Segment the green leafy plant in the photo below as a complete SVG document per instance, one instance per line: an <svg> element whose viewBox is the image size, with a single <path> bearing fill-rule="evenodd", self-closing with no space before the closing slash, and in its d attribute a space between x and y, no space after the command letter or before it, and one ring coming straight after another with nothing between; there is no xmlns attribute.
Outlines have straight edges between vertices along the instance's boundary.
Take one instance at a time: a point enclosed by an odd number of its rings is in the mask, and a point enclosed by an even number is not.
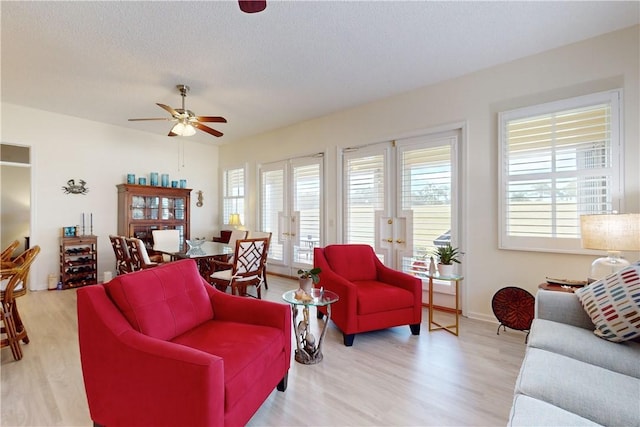
<svg viewBox="0 0 640 427"><path fill-rule="evenodd" d="M446 265L451 265L454 263L460 263L460 260L458 258L459 253L459 249L451 246L451 244L447 244L446 246L438 246L434 254L438 257L440 263Z"/></svg>
<svg viewBox="0 0 640 427"><path fill-rule="evenodd" d="M309 270L305 270L301 269L298 270L298 276L300 279L304 279L311 278L314 284L317 284L320 280L319 274L321 273L321 269L318 267L316 267Z"/></svg>

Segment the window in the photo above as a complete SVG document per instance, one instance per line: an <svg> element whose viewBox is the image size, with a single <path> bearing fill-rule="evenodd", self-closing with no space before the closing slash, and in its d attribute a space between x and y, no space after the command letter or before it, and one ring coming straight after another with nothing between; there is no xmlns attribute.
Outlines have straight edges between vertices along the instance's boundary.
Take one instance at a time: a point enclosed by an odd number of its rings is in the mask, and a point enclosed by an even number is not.
<svg viewBox="0 0 640 427"><path fill-rule="evenodd" d="M580 215L609 212L620 209L622 171L619 157L621 152L620 122L621 91L615 90L499 113L500 166L500 247L504 249L534 250L557 252L580 252Z"/></svg>
<svg viewBox="0 0 640 427"><path fill-rule="evenodd" d="M223 172L223 223L229 226L231 214L239 214L241 224L246 224L245 215L245 168L238 168L236 169L228 169Z"/></svg>

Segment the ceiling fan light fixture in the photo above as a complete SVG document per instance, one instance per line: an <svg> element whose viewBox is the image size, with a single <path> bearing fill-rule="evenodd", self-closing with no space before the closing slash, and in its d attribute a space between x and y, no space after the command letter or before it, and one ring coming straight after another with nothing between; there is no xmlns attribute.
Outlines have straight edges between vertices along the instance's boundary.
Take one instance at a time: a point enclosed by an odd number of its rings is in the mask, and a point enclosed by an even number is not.
<svg viewBox="0 0 640 427"><path fill-rule="evenodd" d="M178 122L171 130L171 132L177 135L182 136L191 136L195 134L196 132L195 128L189 123Z"/></svg>

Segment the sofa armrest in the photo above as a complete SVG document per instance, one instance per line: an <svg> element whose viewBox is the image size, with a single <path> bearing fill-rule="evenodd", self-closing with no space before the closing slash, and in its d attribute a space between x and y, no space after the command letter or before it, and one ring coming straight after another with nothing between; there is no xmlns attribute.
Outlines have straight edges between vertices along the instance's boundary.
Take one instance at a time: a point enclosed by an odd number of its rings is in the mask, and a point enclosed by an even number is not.
<svg viewBox="0 0 640 427"><path fill-rule="evenodd" d="M535 317L542 319L563 323L587 329L595 329L594 325L575 294L567 292L551 291L541 289L536 293L535 313Z"/></svg>
<svg viewBox="0 0 640 427"><path fill-rule="evenodd" d="M218 290L210 285L206 285L207 292L211 300L215 319L229 321L269 326L279 329L283 329L290 327L291 321L290 307L283 302L282 304L270 301L256 299L227 294Z"/></svg>
<svg viewBox="0 0 640 427"><path fill-rule="evenodd" d="M224 364L221 358L201 351L149 337L134 330L108 297L102 285L78 289L78 332L83 375L92 421L102 425L224 425Z"/></svg>

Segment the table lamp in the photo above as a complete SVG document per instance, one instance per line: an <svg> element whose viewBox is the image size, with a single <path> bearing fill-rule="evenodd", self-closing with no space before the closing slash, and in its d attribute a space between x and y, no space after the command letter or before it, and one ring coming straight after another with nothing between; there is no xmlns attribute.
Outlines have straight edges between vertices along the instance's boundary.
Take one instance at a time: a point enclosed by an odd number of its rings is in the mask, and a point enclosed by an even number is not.
<svg viewBox="0 0 640 427"><path fill-rule="evenodd" d="M229 219L229 225L234 226L234 228L240 226L242 226L239 213L231 213Z"/></svg>
<svg viewBox="0 0 640 427"><path fill-rule="evenodd" d="M620 270L629 265L628 261L621 257L620 251L640 251L640 214L612 214L580 215L581 226L582 248L607 251L607 256L596 259L591 265L589 277L589 282L598 280Z"/></svg>

